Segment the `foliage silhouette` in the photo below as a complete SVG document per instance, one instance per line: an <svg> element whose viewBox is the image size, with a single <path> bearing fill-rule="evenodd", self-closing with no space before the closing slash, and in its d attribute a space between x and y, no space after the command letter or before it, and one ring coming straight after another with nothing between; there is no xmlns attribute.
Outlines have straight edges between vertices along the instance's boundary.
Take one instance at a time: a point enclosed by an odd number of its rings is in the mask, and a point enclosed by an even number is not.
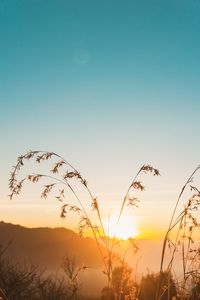
<svg viewBox="0 0 200 300"><path fill-rule="evenodd" d="M48 180L48 183L43 185L43 189L41 195L42 198L47 198L50 194L54 192L54 197L62 203L61 212L61 217L66 217L67 213L72 212L76 213L79 218L79 234L83 235L85 231L89 229L91 230L96 242L104 264L104 274L106 274L108 281L108 287L112 286L112 278L115 255L114 251L116 239L116 232L111 240L106 234L103 222L99 201L93 194L90 189L87 182L77 169L72 166L68 161L56 153L43 151L30 151L25 154L18 157L17 162L13 169L9 182L10 194L10 199L17 195L19 195L26 181L30 181L33 183L37 183L44 179ZM126 206L137 207L138 200L134 195L134 191L137 190L144 191L144 184L139 179L139 175L149 173L155 176L160 175L159 171L150 165L142 165L131 182L125 195L122 201L117 219L117 225L119 222ZM34 161L37 164L53 161L53 165L50 166L48 172L28 174L24 177L20 177L20 172L25 163L30 160ZM88 211L88 206L83 199L79 196L78 190L79 191L80 186L86 191L89 197L89 203L96 215L95 221L92 219L91 212ZM66 193L70 191L74 198L74 203L66 202ZM102 251L102 245L106 248L107 255L105 256ZM78 183L79 187L73 187Z"/></svg>
<svg viewBox="0 0 200 300"><path fill-rule="evenodd" d="M200 229L199 210L200 212L200 191L193 183L195 174L200 170L200 166L198 166L189 177L183 186L175 204L175 207L173 211L169 226L164 238L161 260L160 271L161 275L165 266L167 274L171 274L173 272L175 278L178 291L178 296L180 300L188 299L191 287L196 285L200 279L200 267L199 263L200 259L200 250L199 243ZM186 191L190 193L190 197L187 196L187 200L184 204L184 208L179 213L178 207L183 196ZM158 285L156 299L161 300L163 279L160 275ZM177 263L181 260L182 270L182 275L177 276L175 268Z"/></svg>
<svg viewBox="0 0 200 300"><path fill-rule="evenodd" d="M160 299L162 300L166 300L170 299L170 300L177 295L176 286L171 274L168 274L167 272L163 272L160 274L161 273L154 274L156 273L149 273L141 279L140 288L139 299L142 300L155 300L156 296L158 282L162 276L161 281L162 282Z"/></svg>
<svg viewBox="0 0 200 300"><path fill-rule="evenodd" d="M22 266L21 264L12 262L10 258L4 257L4 249L2 249L0 257L0 285L2 292L1 296L3 300L28 300L26 299L35 300L58 300L69 299L69 287L64 279L59 279L55 277L45 275L45 272L40 270L39 268L33 265L26 265Z"/></svg>

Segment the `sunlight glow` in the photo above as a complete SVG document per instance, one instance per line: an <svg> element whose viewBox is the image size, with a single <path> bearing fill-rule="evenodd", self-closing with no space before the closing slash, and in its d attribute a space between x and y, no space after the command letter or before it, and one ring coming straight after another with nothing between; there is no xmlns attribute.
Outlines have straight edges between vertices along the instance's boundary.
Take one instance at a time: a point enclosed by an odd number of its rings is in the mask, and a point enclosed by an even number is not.
<svg viewBox="0 0 200 300"><path fill-rule="evenodd" d="M119 239L121 239L125 240L129 238L133 238L139 235L139 230L138 232L136 221L133 216L122 216L118 224L116 218L112 217L109 220L107 227L107 234L111 237L115 236Z"/></svg>

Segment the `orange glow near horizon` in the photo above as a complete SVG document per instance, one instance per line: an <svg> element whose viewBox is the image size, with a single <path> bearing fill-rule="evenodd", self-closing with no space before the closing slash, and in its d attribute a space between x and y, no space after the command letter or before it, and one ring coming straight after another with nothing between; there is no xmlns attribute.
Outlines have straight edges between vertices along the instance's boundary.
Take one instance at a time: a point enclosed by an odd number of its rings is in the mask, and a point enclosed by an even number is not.
<svg viewBox="0 0 200 300"><path fill-rule="evenodd" d="M140 234L138 227L134 218L129 216L122 216L118 224L117 223L116 218L112 217L109 220L107 224L107 232L108 236L112 237L115 236L116 238L125 240L129 238L134 238Z"/></svg>

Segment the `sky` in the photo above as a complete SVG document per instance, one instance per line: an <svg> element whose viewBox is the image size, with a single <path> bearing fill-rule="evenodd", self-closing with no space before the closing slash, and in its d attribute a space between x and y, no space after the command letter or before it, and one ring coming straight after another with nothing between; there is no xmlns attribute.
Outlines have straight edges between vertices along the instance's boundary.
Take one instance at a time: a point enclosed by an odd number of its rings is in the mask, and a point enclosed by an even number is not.
<svg viewBox="0 0 200 300"><path fill-rule="evenodd" d="M132 178L143 163L150 163L159 169L163 176L151 179L148 175L144 180L146 190L141 196L140 207L132 213L141 230L148 228L155 232L155 228L166 227L177 196L183 184L192 171L200 162L200 145L199 136L200 120L199 116L200 106L199 92L200 66L200 2L196 0L166 0L116 1L20 0L0 0L0 134L1 138L0 175L1 220L29 226L70 226L59 219L58 204L50 200L45 202L39 199L39 194L32 187L25 195L11 201L6 197L9 193L7 186L10 171L16 160L17 156L27 151L40 149L57 152L74 164L84 175L101 203L105 219L110 217L118 208L120 202Z"/></svg>

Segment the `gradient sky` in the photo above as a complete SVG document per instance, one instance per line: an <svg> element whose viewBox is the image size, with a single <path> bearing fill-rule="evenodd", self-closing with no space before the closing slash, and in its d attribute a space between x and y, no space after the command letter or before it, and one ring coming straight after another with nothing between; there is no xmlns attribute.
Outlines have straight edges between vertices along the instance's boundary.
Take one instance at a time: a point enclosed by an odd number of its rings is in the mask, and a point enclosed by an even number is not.
<svg viewBox="0 0 200 300"><path fill-rule="evenodd" d="M150 226L155 219L166 226L169 216L166 212L173 210L173 203L183 183L200 161L199 118L200 104L200 2L196 0L177 0L115 1L21 0L0 0L0 118L1 122L0 193L2 204L2 220L33 226L52 226L65 223L59 219L53 203L45 204L29 195L29 201L20 199L9 202L7 184L10 170L18 155L30 149L43 149L59 153L73 163L84 175L104 206L108 209L107 215L111 214L137 170L144 163L151 163L161 170L162 177L153 180L145 179L148 192L141 197L145 199L137 213L143 220L143 226Z"/></svg>

